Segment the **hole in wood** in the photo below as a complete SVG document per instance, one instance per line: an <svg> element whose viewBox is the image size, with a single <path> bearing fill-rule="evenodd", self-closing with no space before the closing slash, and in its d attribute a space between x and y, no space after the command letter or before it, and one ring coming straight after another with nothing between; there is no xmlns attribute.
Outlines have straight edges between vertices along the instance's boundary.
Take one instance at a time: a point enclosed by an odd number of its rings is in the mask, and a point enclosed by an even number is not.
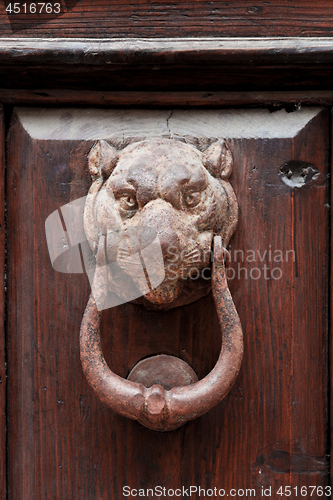
<svg viewBox="0 0 333 500"><path fill-rule="evenodd" d="M316 179L319 175L318 171L312 164L305 162L292 160L285 163L280 167L278 175L281 180L287 185L293 188L298 188L302 187L307 184L311 181Z"/></svg>

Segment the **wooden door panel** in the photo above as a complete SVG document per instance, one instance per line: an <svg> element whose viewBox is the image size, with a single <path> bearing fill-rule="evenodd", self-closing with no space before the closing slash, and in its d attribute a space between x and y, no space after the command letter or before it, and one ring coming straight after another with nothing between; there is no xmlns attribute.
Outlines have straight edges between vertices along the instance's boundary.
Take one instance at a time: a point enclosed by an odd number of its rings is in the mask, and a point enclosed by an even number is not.
<svg viewBox="0 0 333 500"><path fill-rule="evenodd" d="M328 464L326 458L328 442L327 398L328 388L328 213L328 112L317 108L304 109L289 114L282 110L272 114L265 110L208 111L54 110L21 108L14 112L8 140L8 243L9 265L8 336L9 486L10 498L31 499L86 498L121 499L125 485L138 489L159 486L169 489L196 487L224 489L228 493L233 488L255 488L258 497L262 487L325 485ZM234 168L231 181L237 196L240 211L239 224L231 243L229 284L243 327L245 339L245 355L240 375L233 389L221 404L202 417L175 431L163 433L154 432L115 414L103 406L87 385L80 366L78 337L80 325L89 293L89 284L85 274L62 274L52 269L45 237L45 220L51 213L67 203L87 194L90 182L87 167L87 156L95 141L103 138L120 148L127 140L155 135L196 137L199 147L206 148L212 138L226 137L234 158ZM103 313L102 335L105 357L113 370L124 378L140 358L161 353L176 355L189 362L201 378L210 371L217 359L220 347L220 333L211 295L195 303L165 312L146 311L136 304L125 304ZM278 176L280 167L291 161L283 169L285 182L305 184L301 187L290 187ZM304 177L297 173L300 168L307 169Z"/></svg>
<svg viewBox="0 0 333 500"><path fill-rule="evenodd" d="M0 414L0 498L6 498L6 383L5 360L5 132L3 107L0 104L0 326Z"/></svg>

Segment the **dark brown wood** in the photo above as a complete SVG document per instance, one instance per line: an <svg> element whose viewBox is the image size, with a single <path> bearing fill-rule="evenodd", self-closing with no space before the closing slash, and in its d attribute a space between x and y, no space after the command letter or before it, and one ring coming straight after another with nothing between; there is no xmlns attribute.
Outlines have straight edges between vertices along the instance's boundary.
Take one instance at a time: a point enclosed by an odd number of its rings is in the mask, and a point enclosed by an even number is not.
<svg viewBox="0 0 333 500"><path fill-rule="evenodd" d="M249 107L268 107L273 111L285 106L289 110L294 110L301 106L333 106L333 91L316 91L236 92L193 92L189 91L177 92L160 92L150 91L146 92L130 91L93 91L62 89L35 89L0 89L0 101L5 104L23 105L28 104L73 106L77 105L84 106L114 106L149 107L156 108L194 106L198 108Z"/></svg>
<svg viewBox="0 0 333 500"><path fill-rule="evenodd" d="M329 117L328 111L315 109L287 112L236 111L217 118L210 129L217 133L222 123L230 132L228 144L234 156L235 166L231 181L240 206L239 226L231 242L229 285L245 333L245 355L239 379L223 402L204 416L175 431L156 433L114 414L100 403L86 383L80 366L78 338L79 328L89 293L86 276L59 274L51 268L44 233L45 218L64 204L86 194L89 186L87 156L95 140L104 132L100 113L91 109L87 116L65 109L59 111L60 121L48 110L17 110L13 118L9 139L8 185L9 305L8 331L9 409L9 490L11 497L19 500L66 498L121 499L125 484L135 489L159 486L173 489L192 486L207 488L256 488L258 498L262 487L296 486L325 485L329 468L327 454L329 443L328 401L328 331L329 209L328 205ZM190 364L201 379L214 367L220 348L219 327L211 295L189 305L164 312L148 311L135 304L126 304L104 312L102 328L103 353L109 365L115 373L125 378L139 359L162 353L180 357ZM315 175L298 188L286 186L279 174L280 167L291 161L290 182L299 182L294 171L295 165L310 164ZM181 127L181 112L172 115L166 110L159 121L176 133L178 125L186 136L198 129L194 117L189 115ZM153 121L145 125L142 114L139 129L143 134L152 129ZM275 250L282 250L282 261L274 261ZM132 125L128 126L124 133L129 136ZM104 138L113 137L109 129Z"/></svg>
<svg viewBox="0 0 333 500"><path fill-rule="evenodd" d="M242 38L238 39L218 38L95 39L80 40L76 39L0 39L0 76L2 88L36 89L36 82L40 88L57 88L112 91L130 90L205 91L223 91L306 90L331 90L333 80L332 57L333 43L331 38L298 38Z"/></svg>
<svg viewBox="0 0 333 500"><path fill-rule="evenodd" d="M6 498L6 388L5 345L5 256L5 138L4 115L2 106L0 106L0 498Z"/></svg>
<svg viewBox="0 0 333 500"><path fill-rule="evenodd" d="M43 36L52 38L57 37L156 37L185 37L201 35L206 36L222 36L230 37L259 36L263 37L276 36L331 36L333 29L332 23L333 11L331 3L327 1L312 2L308 0L295 0L292 4L286 0L274 0L267 2L260 0L250 4L244 0L236 2L224 2L220 0L209 2L198 0L191 2L174 0L170 2L163 1L151 2L147 0L134 2L130 0L114 1L100 0L96 2L91 0L81 1L62 1L61 15L47 14L34 15L14 14L8 15L5 10L9 3L8 1L2 3L0 9L1 36L9 36L30 37Z"/></svg>
<svg viewBox="0 0 333 500"><path fill-rule="evenodd" d="M329 442L330 450L330 476L331 484L333 484L333 396L333 343L332 337L333 325L333 292L332 294L333 286L333 244L332 246L333 238L333 213L331 208L331 221L330 244L330 253L331 257L330 266L330 295L331 297L329 314L330 326L329 344L330 354L330 383L329 387L330 407L330 444ZM333 204L333 184L331 181L331 189L330 208ZM331 168L332 173L333 155L333 150L331 146L331 154L330 158ZM333 137L333 127L331 126L331 135L330 139L332 145ZM331 123L332 125L332 111L331 109Z"/></svg>

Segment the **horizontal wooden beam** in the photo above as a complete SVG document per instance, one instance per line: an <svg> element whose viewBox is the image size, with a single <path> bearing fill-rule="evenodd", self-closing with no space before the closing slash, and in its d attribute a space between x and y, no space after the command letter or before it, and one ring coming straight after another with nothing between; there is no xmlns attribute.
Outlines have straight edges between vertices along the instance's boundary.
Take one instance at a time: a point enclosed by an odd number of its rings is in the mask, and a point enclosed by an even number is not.
<svg viewBox="0 0 333 500"><path fill-rule="evenodd" d="M83 106L128 106L139 107L143 106L152 107L178 107L191 106L207 108L235 107L246 106L256 107L261 106L276 108L283 106L290 106L292 110L302 105L312 106L333 106L333 91L290 91L268 92L164 92L148 91L144 92L132 91L91 91L67 89L0 89L0 100L3 104L24 105L34 104L45 105L56 105L60 104L66 106L78 105Z"/></svg>
<svg viewBox="0 0 333 500"><path fill-rule="evenodd" d="M0 38L0 63L6 63L15 64L19 62L34 63L39 63L43 61L50 64L62 63L66 65L107 65L120 64L124 66L128 66L139 63L153 65L157 63L169 65L180 63L185 64L232 63L232 65L257 63L261 64L268 63L301 64L305 62L319 65L333 62L333 38L313 38L299 37L275 38L167 38L107 39L43 38Z"/></svg>
<svg viewBox="0 0 333 500"><path fill-rule="evenodd" d="M2 88L36 88L36 81L40 88L58 88L112 91L130 90L169 91L260 91L332 89L333 80L333 38L214 38L100 39L44 39L0 38L0 80Z"/></svg>

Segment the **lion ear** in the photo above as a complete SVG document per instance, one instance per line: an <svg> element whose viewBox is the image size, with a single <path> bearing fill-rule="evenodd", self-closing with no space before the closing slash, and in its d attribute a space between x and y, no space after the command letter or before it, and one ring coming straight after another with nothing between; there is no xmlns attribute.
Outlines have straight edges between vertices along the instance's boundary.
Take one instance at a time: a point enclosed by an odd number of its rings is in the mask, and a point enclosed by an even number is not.
<svg viewBox="0 0 333 500"><path fill-rule="evenodd" d="M209 172L215 177L222 179L228 179L231 173L233 165L233 160L232 155L228 146L223 140L219 140L211 145L203 154L203 163Z"/></svg>
<svg viewBox="0 0 333 500"><path fill-rule="evenodd" d="M102 177L105 179L109 177L116 165L118 160L118 154L117 150L110 145L104 140L100 140L94 145L89 154L88 158L88 162L89 172L93 180Z"/></svg>

